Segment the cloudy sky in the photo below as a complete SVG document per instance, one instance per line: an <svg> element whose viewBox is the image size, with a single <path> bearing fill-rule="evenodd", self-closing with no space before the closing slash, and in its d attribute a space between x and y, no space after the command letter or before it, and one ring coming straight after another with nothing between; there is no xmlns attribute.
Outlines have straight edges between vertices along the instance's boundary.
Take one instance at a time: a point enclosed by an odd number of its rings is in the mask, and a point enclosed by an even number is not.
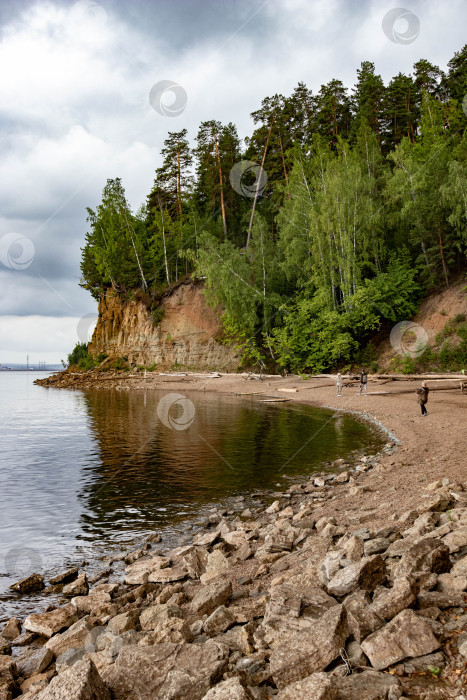
<svg viewBox="0 0 467 700"><path fill-rule="evenodd" d="M364 59L373 61L386 82L400 71L410 73L413 63L423 56L444 69L451 56L464 45L467 10L466 0L404 1L407 13L393 24L396 35L409 36L408 44L390 40L383 30L382 20L395 5L384 0L107 0L52 1L0 0L0 112L1 156L0 165L0 363L24 362L28 352L32 361L58 362L70 351L91 322L97 307L92 297L78 286L80 253L86 231L86 206L97 207L106 178L122 177L131 206L138 208L150 189L167 132L187 128L193 140L201 120L234 121L242 138L251 133L250 111L258 108L263 97L276 93L289 94L300 80L316 91L332 78L340 78L350 89L355 83L356 70ZM152 88L163 80L182 85L179 115L169 116L156 112L149 99ZM179 103L169 91L162 100L162 105L177 110Z"/></svg>

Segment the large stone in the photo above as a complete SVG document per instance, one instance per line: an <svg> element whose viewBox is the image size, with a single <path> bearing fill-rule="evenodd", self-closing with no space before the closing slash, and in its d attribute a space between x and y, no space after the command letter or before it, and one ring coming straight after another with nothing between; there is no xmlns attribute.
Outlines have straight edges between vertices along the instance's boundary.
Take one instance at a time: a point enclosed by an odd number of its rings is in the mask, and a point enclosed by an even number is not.
<svg viewBox="0 0 467 700"><path fill-rule="evenodd" d="M6 624L0 634L1 637L7 640L11 641L17 638L21 633L21 625L19 621L13 616Z"/></svg>
<svg viewBox="0 0 467 700"><path fill-rule="evenodd" d="M232 594L232 586L231 582L227 580L201 587L194 597L191 603L191 607L194 612L200 615L206 614L210 614L218 607L225 604L230 598Z"/></svg>
<svg viewBox="0 0 467 700"><path fill-rule="evenodd" d="M96 614L100 612L102 608L104 608L110 604L111 597L109 593L104 590L97 590L95 589L85 596L76 596L71 599L71 604L80 612L90 614Z"/></svg>
<svg viewBox="0 0 467 700"><path fill-rule="evenodd" d="M404 610L383 628L375 632L365 639L361 645L364 652L368 657L373 667L377 670L381 670L408 657L415 657L429 654L441 646L433 634L430 624L427 620L417 616L412 610Z"/></svg>
<svg viewBox="0 0 467 700"><path fill-rule="evenodd" d="M364 671L363 673L350 675L343 678L336 678L334 682L336 686L336 700L384 700L389 697L394 698L399 698L401 693L399 680L393 676L387 674L374 671Z"/></svg>
<svg viewBox="0 0 467 700"><path fill-rule="evenodd" d="M217 608L207 619L204 623L204 630L208 636L213 637L224 632L235 624L235 618L229 610L222 605Z"/></svg>
<svg viewBox="0 0 467 700"><path fill-rule="evenodd" d="M63 629L70 627L73 623L77 621L77 615L76 608L71 604L66 605L49 612L43 613L32 614L27 617L24 623L25 629L30 632L35 632L45 636L50 637Z"/></svg>
<svg viewBox="0 0 467 700"><path fill-rule="evenodd" d="M295 682L285 688L275 696L275 700L336 700L337 696L337 687L334 679L329 677L324 673L314 673L306 678Z"/></svg>
<svg viewBox="0 0 467 700"><path fill-rule="evenodd" d="M89 591L89 586L87 581L87 577L85 571L73 581L64 586L62 592L63 596L72 598L75 596L87 595Z"/></svg>
<svg viewBox="0 0 467 700"><path fill-rule="evenodd" d="M119 614L109 620L108 624L108 628L116 634L121 634L126 631L135 629L136 625L139 615L137 610L129 610L129 611Z"/></svg>
<svg viewBox="0 0 467 700"><path fill-rule="evenodd" d="M385 582L386 578L386 569L384 561L380 555L373 556L375 557L364 558L360 561L349 565L337 572L329 582L326 587L329 594L340 597L348 594L359 588L372 592L377 586Z"/></svg>
<svg viewBox="0 0 467 700"><path fill-rule="evenodd" d="M359 643L373 632L384 626L384 620L373 611L370 605L370 598L368 592L361 590L357 590L345 599L344 604L347 614L347 622L349 631L355 639Z"/></svg>
<svg viewBox="0 0 467 700"><path fill-rule="evenodd" d="M461 607L465 606L465 599L463 594L453 591L449 592L429 591L421 591L418 596L418 601L420 608L438 607L438 608L443 609L451 607Z"/></svg>
<svg viewBox="0 0 467 700"><path fill-rule="evenodd" d="M239 677L234 677L221 682L208 691L202 700L251 700L253 696L245 688Z"/></svg>
<svg viewBox="0 0 467 700"><path fill-rule="evenodd" d="M459 593L467 590L467 576L463 575L461 576L457 576L453 574L453 569L451 569L451 573L439 574L437 582L437 590L441 592L453 593L454 592Z"/></svg>
<svg viewBox="0 0 467 700"><path fill-rule="evenodd" d="M55 585L63 583L68 583L74 579L78 576L79 571L78 567L73 567L68 569L49 579L49 583L52 585Z"/></svg>
<svg viewBox="0 0 467 700"><path fill-rule="evenodd" d="M394 572L394 576L406 576L421 571L426 571L436 573L442 573L449 572L451 565L449 554L449 549L441 540L434 538L425 538L412 545L402 557L400 562Z"/></svg>
<svg viewBox="0 0 467 700"><path fill-rule="evenodd" d="M168 643L158 644L154 646L128 646L123 648L114 664L103 670L102 676L111 691L113 700L182 700L201 700L215 682L220 679L226 667L228 659L228 650L223 646L211 640L203 644L181 645Z"/></svg>
<svg viewBox="0 0 467 700"><path fill-rule="evenodd" d="M45 646L57 657L64 653L70 649L80 647L85 644L90 632L93 627L92 623L86 618L77 621L68 629L60 634L56 634L49 639Z"/></svg>
<svg viewBox="0 0 467 700"><path fill-rule="evenodd" d="M453 576L467 576L467 555L461 558L454 563L450 572Z"/></svg>
<svg viewBox="0 0 467 700"><path fill-rule="evenodd" d="M44 579L40 574L34 573L27 577L18 581L8 587L17 592L22 594L44 589Z"/></svg>
<svg viewBox="0 0 467 700"><path fill-rule="evenodd" d="M182 616L181 610L177 605L172 605L165 603L167 604L156 604L144 609L141 613L139 619L142 630L155 630L162 622L175 617L181 618Z"/></svg>
<svg viewBox="0 0 467 700"><path fill-rule="evenodd" d="M371 606L372 612L376 613L379 617L389 621L400 612L407 608L415 602L416 596L413 591L413 583L406 577L400 577L395 580L392 588L382 592L378 596L373 602Z"/></svg>
<svg viewBox="0 0 467 700"><path fill-rule="evenodd" d="M158 555L149 559L139 560L131 565L126 567L124 582L129 585L141 585L147 582L150 573L169 567L170 563L170 558Z"/></svg>
<svg viewBox="0 0 467 700"><path fill-rule="evenodd" d="M169 568L159 569L154 570L149 574L148 579L149 582L158 583L166 583L170 582L183 580L187 577L188 573L186 569L181 567L173 567Z"/></svg>
<svg viewBox="0 0 467 700"><path fill-rule="evenodd" d="M449 547L449 551L451 554L459 551L459 550L467 545L467 527L465 526L459 528L448 534L443 538L444 543Z"/></svg>
<svg viewBox="0 0 467 700"><path fill-rule="evenodd" d="M94 664L91 660L88 659L79 661L70 668L52 679L48 687L37 695L37 700L111 700L111 696L109 691L103 682Z"/></svg>
<svg viewBox="0 0 467 700"><path fill-rule="evenodd" d="M53 653L45 647L42 647L33 651L25 657L17 659L16 663L17 665L17 671L19 676L26 677L41 673L47 668L53 659Z"/></svg>
<svg viewBox="0 0 467 700"><path fill-rule="evenodd" d="M4 655L0 655L0 689L5 688L7 693L15 688L16 664L9 656Z"/></svg>
<svg viewBox="0 0 467 700"><path fill-rule="evenodd" d="M310 628L291 634L286 642L271 652L270 663L271 674L277 686L283 688L316 672L324 670L339 655L339 651L344 645L348 635L347 623L345 610L343 606L333 606Z"/></svg>
<svg viewBox="0 0 467 700"><path fill-rule="evenodd" d="M175 643L180 643L191 642L193 638L193 634L187 622L179 617L174 617L160 619L154 629L146 633L145 635L138 643L142 645L150 645L168 642Z"/></svg>

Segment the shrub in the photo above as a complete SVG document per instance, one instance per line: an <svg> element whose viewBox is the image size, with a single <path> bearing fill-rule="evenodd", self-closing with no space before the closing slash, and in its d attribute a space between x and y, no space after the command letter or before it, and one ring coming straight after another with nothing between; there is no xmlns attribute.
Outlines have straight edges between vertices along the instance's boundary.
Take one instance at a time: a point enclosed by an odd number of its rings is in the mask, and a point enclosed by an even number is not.
<svg viewBox="0 0 467 700"><path fill-rule="evenodd" d="M80 361L83 360L89 356L88 347L88 343L80 343L78 342L73 350L67 357L69 366L79 366Z"/></svg>

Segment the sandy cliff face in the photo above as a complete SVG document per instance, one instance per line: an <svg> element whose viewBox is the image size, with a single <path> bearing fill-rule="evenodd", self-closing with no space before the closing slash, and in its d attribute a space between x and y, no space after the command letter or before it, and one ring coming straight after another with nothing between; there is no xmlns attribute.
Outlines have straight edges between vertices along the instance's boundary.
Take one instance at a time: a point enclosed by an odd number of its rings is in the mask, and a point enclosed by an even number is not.
<svg viewBox="0 0 467 700"><path fill-rule="evenodd" d="M219 334L220 328L218 316L212 308L207 307L201 285L188 280L177 287L163 298L161 304L163 314L161 322L155 325L145 305L137 300L123 304L119 296L110 290L101 299L99 305L99 317L90 348L92 354L103 352L110 356L127 357L129 362L146 366L156 363L160 369L169 368L175 364L188 368L211 369L235 371L240 360L233 348L222 345L214 339Z"/></svg>

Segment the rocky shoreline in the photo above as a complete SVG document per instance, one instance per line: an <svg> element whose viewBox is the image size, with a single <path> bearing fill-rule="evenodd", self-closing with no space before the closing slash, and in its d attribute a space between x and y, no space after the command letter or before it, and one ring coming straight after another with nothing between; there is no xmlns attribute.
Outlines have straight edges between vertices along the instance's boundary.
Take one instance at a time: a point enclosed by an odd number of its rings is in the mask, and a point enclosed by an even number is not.
<svg viewBox="0 0 467 700"><path fill-rule="evenodd" d="M12 618L0 634L0 699L20 697L26 700L144 700L148 698L196 700L301 700L377 700L457 698L467 697L467 484L439 480L425 486L417 505L377 530L361 524L350 529L332 505L347 494L363 500L375 476L385 472L383 456L362 459L354 468L338 460L333 469L276 495L275 500L232 513L214 509L205 528L194 536L191 544L166 551L156 532L143 547L126 555L125 580L109 584L106 570L92 584L82 570L70 569L48 582L69 601L64 605L28 616L23 622ZM18 589L44 585L36 574L19 584Z"/></svg>

